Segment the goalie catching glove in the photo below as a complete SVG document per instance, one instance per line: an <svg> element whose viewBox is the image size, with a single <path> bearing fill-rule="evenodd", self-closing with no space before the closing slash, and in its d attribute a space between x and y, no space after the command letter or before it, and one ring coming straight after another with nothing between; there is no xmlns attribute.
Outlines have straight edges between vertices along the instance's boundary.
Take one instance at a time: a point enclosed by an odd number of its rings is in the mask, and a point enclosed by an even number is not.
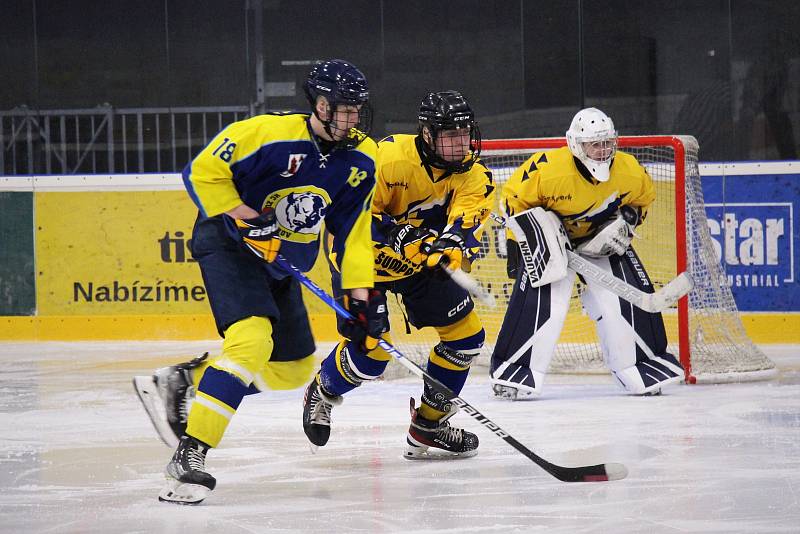
<svg viewBox="0 0 800 534"><path fill-rule="evenodd" d="M634 230L640 221L638 209L625 204L618 209L617 217L603 225L592 238L576 247L577 252L590 257L605 257L613 254L624 255L635 235Z"/></svg>
<svg viewBox="0 0 800 534"><path fill-rule="evenodd" d="M410 224L395 225L388 233L389 244L394 252L417 265L421 265L425 260L427 256L427 250L435 239L435 235L426 229L414 226Z"/></svg>
<svg viewBox="0 0 800 534"><path fill-rule="evenodd" d="M345 307L354 318L345 320L341 328L342 335L368 351L375 349L381 336L389 330L389 321L387 301L384 292L374 289L368 289L368 300L355 299L346 294L345 299Z"/></svg>
<svg viewBox="0 0 800 534"><path fill-rule="evenodd" d="M235 223L245 246L256 255L268 262L274 261L280 249L281 242L278 237L279 229L274 210L269 207L257 217L246 219L235 219Z"/></svg>

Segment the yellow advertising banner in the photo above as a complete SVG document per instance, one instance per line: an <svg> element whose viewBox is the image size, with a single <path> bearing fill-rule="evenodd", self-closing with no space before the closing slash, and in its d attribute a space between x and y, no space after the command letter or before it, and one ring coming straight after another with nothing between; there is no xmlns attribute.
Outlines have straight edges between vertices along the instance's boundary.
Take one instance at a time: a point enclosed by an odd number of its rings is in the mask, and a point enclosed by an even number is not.
<svg viewBox="0 0 800 534"><path fill-rule="evenodd" d="M191 233L197 210L185 192L178 190L151 190L147 191L100 191L36 192L35 200L38 316L43 317L144 317L211 316L199 268L189 252ZM478 308L490 340L495 338L500 326L512 283L504 276L505 262L493 252L476 265L474 275L480 278L504 282L501 287L488 287L499 299L499 306L493 310ZM328 340L336 337L333 313L320 301L306 292L305 301L317 334ZM562 342L594 342L594 330L575 303L562 335ZM390 298L394 325L393 334L397 341L418 341L428 335L435 337L435 332L406 332L403 315L394 298ZM330 276L324 257L320 256L309 276L326 290L330 291ZM504 236L501 230L497 235L489 231L484 237L486 251L496 248ZM674 324L668 320L670 335L674 336ZM213 327L207 329L209 338L214 336ZM666 268L674 273L674 265Z"/></svg>
<svg viewBox="0 0 800 534"><path fill-rule="evenodd" d="M206 297L198 267L192 259L188 247L192 227L197 211L185 192L178 191L101 191L97 192L38 192L35 198L38 315L108 315L193 314L209 312Z"/></svg>
<svg viewBox="0 0 800 534"><path fill-rule="evenodd" d="M211 339L217 336L199 269L190 254L191 230L198 211L184 191L175 189L150 190L36 191L34 197L37 314L31 317L0 317L0 339ZM496 282L487 286L498 298L498 305L493 311L480 306L478 310L490 341L496 339L512 284L504 275L505 261L493 252L475 265L474 276ZM662 281L675 275L673 243L655 240L649 234L659 226L669 225L670 218L654 210L641 232L637 247L653 278ZM303 294L317 341L336 339L335 317L328 307L311 294ZM574 301L560 339L561 343L593 343L596 339L593 326ZM756 342L784 341L777 334L796 331L794 316L789 328L774 328L777 319L763 313L751 319L745 314L745 327ZM427 353L436 333L416 330L407 333L404 319L396 298L390 295L393 339L402 343L422 343ZM309 277L330 292L330 277L326 261L321 254ZM503 234L489 231L484 239L487 249L497 249L504 240ZM675 316L667 312L665 319L669 339L674 342L676 333ZM660 191L662 197L669 198L669 191Z"/></svg>
<svg viewBox="0 0 800 534"><path fill-rule="evenodd" d="M191 257L189 246L197 209L184 191L152 191L38 192L35 196L37 287L38 316L182 315L211 314L198 265ZM310 275L319 283L329 285L329 276L325 262L319 261ZM304 299L311 313L331 313L325 305L313 297Z"/></svg>

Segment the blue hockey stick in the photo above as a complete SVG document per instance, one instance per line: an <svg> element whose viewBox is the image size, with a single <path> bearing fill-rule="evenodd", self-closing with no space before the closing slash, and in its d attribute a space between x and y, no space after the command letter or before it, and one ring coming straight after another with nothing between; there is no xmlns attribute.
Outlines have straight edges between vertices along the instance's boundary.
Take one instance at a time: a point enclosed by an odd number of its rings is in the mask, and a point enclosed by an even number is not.
<svg viewBox="0 0 800 534"><path fill-rule="evenodd" d="M552 464L539 456L523 445L474 407L415 363L406 357L392 345L381 338L377 343L401 364L455 404L461 408L492 432L557 479L567 482L590 482L618 480L626 477L628 472L626 467L618 462L576 467L568 467ZM274 263L284 269L321 300L336 311L343 318L352 320L352 316L346 309L287 260L279 254Z"/></svg>

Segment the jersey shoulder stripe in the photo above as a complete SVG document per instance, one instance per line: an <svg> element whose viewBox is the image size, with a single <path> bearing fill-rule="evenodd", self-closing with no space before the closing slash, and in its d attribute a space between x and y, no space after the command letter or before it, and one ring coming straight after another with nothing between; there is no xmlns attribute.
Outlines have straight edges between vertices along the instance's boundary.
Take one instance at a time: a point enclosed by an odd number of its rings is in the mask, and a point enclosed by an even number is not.
<svg viewBox="0 0 800 534"><path fill-rule="evenodd" d="M234 123L224 130L225 137L238 144L235 152L236 156L235 160L230 162L232 165L240 161L247 159L262 148L276 142L284 142L311 141L307 125L308 114L296 113L289 114L270 114L260 115Z"/></svg>

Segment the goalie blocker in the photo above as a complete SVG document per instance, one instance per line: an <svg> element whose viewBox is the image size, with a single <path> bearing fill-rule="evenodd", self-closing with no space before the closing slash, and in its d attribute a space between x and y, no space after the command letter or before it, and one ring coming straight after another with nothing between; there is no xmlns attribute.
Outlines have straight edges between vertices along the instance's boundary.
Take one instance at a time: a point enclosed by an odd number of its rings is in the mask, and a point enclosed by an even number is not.
<svg viewBox="0 0 800 534"><path fill-rule="evenodd" d="M568 250L571 246L558 216L538 207L509 218L506 223L519 244L520 265L511 297L491 360L491 384L496 395L514 400L533 398L541 394L545 376L568 311L576 274L570 258L575 254ZM594 272L583 280L587 283L580 297L585 311L596 324L606 365L623 389L632 394L643 395L660 393L662 387L683 380L683 369L677 359L667 352L667 340L661 315L640 309L610 290L608 281L602 279L611 277L646 295L653 293L652 283L634 250L628 246L622 255L613 254L603 257L578 257L584 265L588 262Z"/></svg>

